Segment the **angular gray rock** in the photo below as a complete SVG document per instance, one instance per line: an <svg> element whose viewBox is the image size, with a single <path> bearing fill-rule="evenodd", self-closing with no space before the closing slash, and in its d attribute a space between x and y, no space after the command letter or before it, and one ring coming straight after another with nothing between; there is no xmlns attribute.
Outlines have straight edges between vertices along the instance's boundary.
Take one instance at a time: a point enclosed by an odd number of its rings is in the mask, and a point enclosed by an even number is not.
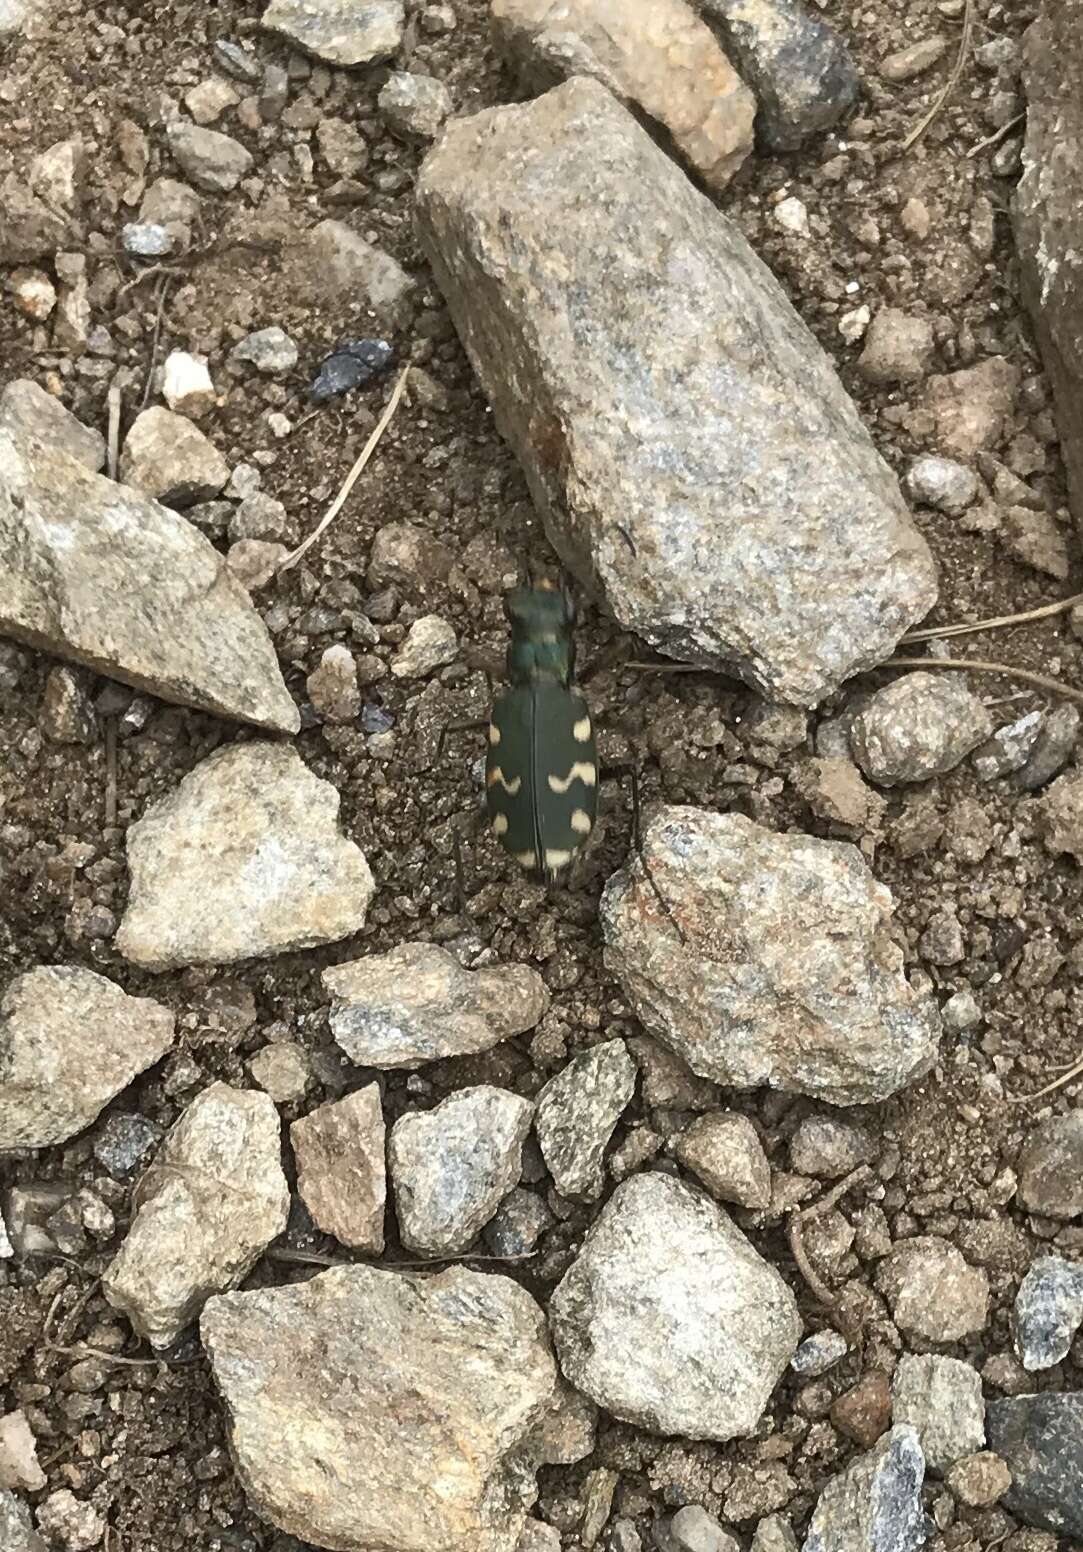
<svg viewBox="0 0 1083 1552"><path fill-rule="evenodd" d="M830 1328L825 1328L804 1340L800 1345L791 1363L793 1372L803 1377L818 1377L836 1365L850 1351L847 1339L838 1332Z"/></svg>
<svg viewBox="0 0 1083 1552"><path fill-rule="evenodd" d="M647 1172L619 1185L590 1229L577 1258L552 1295L548 1314L562 1370L574 1386L615 1416L653 1432L724 1441L753 1431L781 1374L796 1350L801 1326L794 1297L777 1272L763 1260L722 1209L670 1176Z"/></svg>
<svg viewBox="0 0 1083 1552"><path fill-rule="evenodd" d="M501 965L468 972L446 949L431 943L402 944L389 952L327 968L320 979L333 1000L329 1025L336 1040L354 1064L384 1069L410 1067L451 1056L476 1054L535 1026L549 1008L549 994L539 973L524 965Z"/></svg>
<svg viewBox="0 0 1083 1552"><path fill-rule="evenodd" d="M326 219L313 227L296 249L291 274L304 294L316 299L340 299L354 307L361 303L378 318L392 324L401 321L414 282L394 258L341 221Z"/></svg>
<svg viewBox="0 0 1083 1552"><path fill-rule="evenodd" d="M350 67L372 63L389 57L397 51L402 40L405 20L403 0L272 0L262 17L262 27L281 35L298 47L333 66Z"/></svg>
<svg viewBox="0 0 1083 1552"><path fill-rule="evenodd" d="M623 1040L613 1038L577 1055L545 1085L537 1099L534 1122L540 1148L558 1191L565 1197L596 1199L604 1188L603 1156L617 1122L634 1095L637 1067Z"/></svg>
<svg viewBox="0 0 1083 1552"><path fill-rule="evenodd" d="M992 718L982 702L967 687L961 676L950 671L938 673L920 670L902 675L872 695L850 722L850 745L855 761L870 779L884 786L928 780L954 769L971 751L988 739L993 730Z"/></svg>
<svg viewBox="0 0 1083 1552"><path fill-rule="evenodd" d="M865 1128L842 1118L828 1115L815 1114L802 1117L790 1141L790 1157L793 1168L800 1173L829 1178L840 1177L873 1158L875 1149L872 1137Z"/></svg>
<svg viewBox="0 0 1083 1552"><path fill-rule="evenodd" d="M725 50L755 94L759 105L756 126L758 137L767 150L794 151L809 137L830 127L856 102L861 81L840 38L827 23L807 10L800 0L694 0L701 12L718 34Z"/></svg>
<svg viewBox="0 0 1083 1552"><path fill-rule="evenodd" d="M1040 734L1044 718L1044 712L1032 711L1012 723L1000 726L972 755L972 764L979 779L984 782L999 778L1025 766Z"/></svg>
<svg viewBox="0 0 1083 1552"><path fill-rule="evenodd" d="M60 211L33 192L15 173L9 173L0 184L0 265L7 266L54 259L56 253L78 241L76 227L68 213Z"/></svg>
<svg viewBox="0 0 1083 1552"><path fill-rule="evenodd" d="M361 930L375 887L364 853L340 831L338 790L312 774L292 747L259 740L220 749L196 766L172 792L152 805L126 832L131 890L114 946L128 959L155 971L195 964L222 964L335 942Z"/></svg>
<svg viewBox="0 0 1083 1552"><path fill-rule="evenodd" d="M7 1552L46 1552L46 1544L32 1527L29 1508L13 1493L0 1486L0 1546ZM0 37L3 37L3 6L6 0L0 0Z"/></svg>
<svg viewBox="0 0 1083 1552"><path fill-rule="evenodd" d="M0 429L0 632L178 704L189 705L274 731L297 732L300 714L285 687L267 628L211 543L191 525L165 507L88 470L78 459L43 439Z"/></svg>
<svg viewBox="0 0 1083 1552"><path fill-rule="evenodd" d="M381 115L391 132L408 141L423 143L436 137L453 108L452 98L446 86L434 77L399 71L391 73L378 95L378 107Z"/></svg>
<svg viewBox="0 0 1083 1552"><path fill-rule="evenodd" d="M379 1086L375 1082L339 1100L330 1102L291 1124L290 1137L297 1163L297 1189L318 1227L351 1248L378 1255L384 1249L384 1222L386 1195L385 1130Z"/></svg>
<svg viewBox="0 0 1083 1552"><path fill-rule="evenodd" d="M1012 1333L1015 1350L1025 1369L1032 1372L1047 1369L1064 1359L1083 1320L1083 1264L1068 1261L1060 1256L1050 1255L1035 1259L1018 1289L1012 1316Z"/></svg>
<svg viewBox="0 0 1083 1552"><path fill-rule="evenodd" d="M723 52L711 30L684 0L653 0L649 8L626 4L621 0L492 0L491 13L495 43L532 91L543 91L571 76L593 77L620 100L654 121L706 185L717 192L725 188L752 149L756 101Z"/></svg>
<svg viewBox="0 0 1083 1552"><path fill-rule="evenodd" d="M879 1102L929 1070L936 1056L940 1018L932 999L911 989L903 974L903 954L891 937L892 895L873 878L858 850L848 843L770 831L741 816L685 807L657 809L644 830L643 850L651 875L674 920L663 912L639 856L608 881L600 906L607 964L650 1033L679 1054L698 1075L741 1089L766 1085L843 1105Z"/></svg>
<svg viewBox="0 0 1083 1552"><path fill-rule="evenodd" d="M942 1476L955 1462L983 1449L985 1442L985 1409L981 1377L971 1365L949 1357L905 1354L899 1359L892 1382L892 1417L895 1424L908 1424L916 1430L926 1462L933 1471Z"/></svg>
<svg viewBox="0 0 1083 1552"><path fill-rule="evenodd" d="M1022 173L1014 194L1013 211L1016 246L1019 255L1023 299L1030 313L1045 367L1052 386L1075 524L1083 529L1083 268L1079 256L1079 211L1083 204L1083 0L1047 0L1024 35L1022 80L1027 100L1026 133L1022 156Z"/></svg>
<svg viewBox="0 0 1083 1552"><path fill-rule="evenodd" d="M884 1552L917 1552L927 1540L921 1494L925 1465L916 1430L904 1424L891 1428L870 1452L859 1457L826 1484L816 1504L802 1552Z"/></svg>
<svg viewBox="0 0 1083 1552"><path fill-rule="evenodd" d="M1023 1524L1051 1532L1054 1536L1076 1540L1083 1537L1083 1392L1075 1391L1012 1396L992 1401L987 1408L987 1429L990 1448L1006 1462L1013 1481L1000 1502Z"/></svg>
<svg viewBox="0 0 1083 1552"><path fill-rule="evenodd" d="M17 379L8 383L0 395L0 428L10 430L17 436L34 436L64 450L95 474L103 467L106 457L106 440L99 431L85 425L55 397L31 379Z"/></svg>
<svg viewBox="0 0 1083 1552"><path fill-rule="evenodd" d="M184 416L162 406L154 406L139 413L129 430L121 452L118 472L123 483L170 507L184 507L213 499L221 492L229 477L229 468L224 459L202 431Z"/></svg>
<svg viewBox="0 0 1083 1552"><path fill-rule="evenodd" d="M1049 1217L1070 1219L1083 1214L1083 1111L1073 1109L1064 1115L1050 1117L1037 1123L1032 1129L1018 1162L1019 1183L1018 1194L1020 1203L1030 1211ZM1065 781L1078 778L1061 777L1053 786L1052 793Z"/></svg>
<svg viewBox="0 0 1083 1552"><path fill-rule="evenodd" d="M0 1003L0 1154L9 1149L42 1148L66 1141L90 1124L107 1103L140 1073L158 1061L173 1044L174 1013L152 999L130 996L106 978L77 967L51 966L34 969L11 980Z"/></svg>
<svg viewBox="0 0 1083 1552"><path fill-rule="evenodd" d="M907 495L914 501L953 515L963 512L976 501L980 484L973 470L954 460L934 455L925 455L914 460L907 471L903 484Z"/></svg>
<svg viewBox="0 0 1083 1552"><path fill-rule="evenodd" d="M733 1112L712 1112L694 1120L678 1138L674 1148L677 1158L698 1177L716 1199L760 1211L770 1204L772 1185L770 1165L756 1129L746 1116Z"/></svg>
<svg viewBox="0 0 1083 1552"><path fill-rule="evenodd" d="M735 227L700 194L620 104L599 83L578 77L528 105L495 109L452 122L422 167L417 187L420 236L500 427L519 459L549 535L568 568L603 597L617 621L669 655L738 672L772 699L812 706L851 675L883 659L936 598L934 566L897 487L821 349Z"/></svg>
<svg viewBox="0 0 1083 1552"><path fill-rule="evenodd" d="M107 1529L106 1521L93 1503L76 1497L69 1489L61 1489L50 1494L38 1505L36 1516L39 1529L44 1532L51 1546L63 1548L67 1552L90 1552L101 1545Z"/></svg>
<svg viewBox="0 0 1083 1552"><path fill-rule="evenodd" d="M194 185L205 192L224 193L232 191L254 165L252 156L245 146L226 134L177 119L166 127L166 136L172 156Z"/></svg>
<svg viewBox="0 0 1083 1552"><path fill-rule="evenodd" d="M875 1279L877 1290L887 1299L895 1324L906 1333L936 1343L956 1342L985 1328L988 1313L989 1281L984 1269L971 1266L954 1245L939 1237L928 1235L901 1241L879 1262Z"/></svg>
<svg viewBox="0 0 1083 1552"><path fill-rule="evenodd" d="M514 1552L535 1492L534 1471L549 1455L540 1436L563 1399L541 1311L530 1295L506 1277L453 1268L431 1278L362 1267L344 1265L299 1284L228 1295L208 1302L200 1332L227 1408L234 1461L256 1511L280 1529L316 1546L346 1549L394 1548L396 1552Z"/></svg>
<svg viewBox="0 0 1083 1552"><path fill-rule="evenodd" d="M121 1248L103 1276L103 1290L110 1305L128 1315L135 1329L156 1348L169 1346L200 1311L209 1296L237 1286L269 1244L286 1227L290 1196L280 1160L280 1121L272 1100L263 1093L241 1091L218 1081L201 1092L175 1124L139 1185L134 1218Z"/></svg>
<svg viewBox="0 0 1083 1552"><path fill-rule="evenodd" d="M496 1211L503 1197L518 1183L522 1168L522 1147L530 1128L533 1112L531 1101L492 1085L480 1085L454 1093L430 1111L402 1115L390 1130L388 1162L402 1244L424 1255L447 1255L465 1250Z"/></svg>
<svg viewBox="0 0 1083 1552"><path fill-rule="evenodd" d="M230 354L230 361L252 365L259 371L272 376L290 371L297 363L299 352L295 341L280 326L271 326L250 333L236 344Z"/></svg>

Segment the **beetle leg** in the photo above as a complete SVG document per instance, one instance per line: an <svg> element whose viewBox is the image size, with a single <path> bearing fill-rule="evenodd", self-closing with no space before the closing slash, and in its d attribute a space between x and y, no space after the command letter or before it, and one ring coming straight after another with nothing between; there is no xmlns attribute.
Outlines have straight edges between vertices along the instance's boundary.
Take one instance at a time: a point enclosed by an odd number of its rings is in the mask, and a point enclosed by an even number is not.
<svg viewBox="0 0 1083 1552"><path fill-rule="evenodd" d="M455 732L468 731L480 731L488 726L488 719L468 719L445 723L442 727L439 736L436 757L438 761L442 759L445 741L448 735Z"/></svg>

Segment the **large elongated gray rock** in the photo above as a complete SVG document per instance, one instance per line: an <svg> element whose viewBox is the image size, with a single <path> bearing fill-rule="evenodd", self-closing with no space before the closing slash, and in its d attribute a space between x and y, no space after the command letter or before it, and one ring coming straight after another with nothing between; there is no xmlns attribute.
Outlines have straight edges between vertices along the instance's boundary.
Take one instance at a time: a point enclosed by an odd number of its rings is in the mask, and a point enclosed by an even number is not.
<svg viewBox="0 0 1083 1552"><path fill-rule="evenodd" d="M127 1237L103 1277L103 1289L110 1304L127 1314L136 1330L158 1348L171 1345L189 1321L197 1317L209 1295L237 1286L269 1243L286 1227L290 1196L280 1160L280 1120L271 1098L263 1093L241 1091L219 1081L198 1095L170 1132L139 1186L136 1213Z"/></svg>
<svg viewBox="0 0 1083 1552"><path fill-rule="evenodd" d="M643 850L652 878L639 857L609 880L600 905L606 957L642 1023L701 1076L741 1089L766 1085L843 1105L879 1102L927 1071L936 1058L940 1024L934 1000L912 990L903 973L903 953L891 937L892 896L872 876L857 848L848 843L769 831L742 816L684 807L658 809L644 831ZM661 909L655 887L670 909Z"/></svg>
<svg viewBox="0 0 1083 1552"><path fill-rule="evenodd" d="M297 732L300 714L284 685L271 640L246 591L234 580L223 558L195 527L156 502L89 470L79 459L46 441L10 427L0 430L0 632L174 702L193 706L275 731Z"/></svg>
<svg viewBox="0 0 1083 1552"><path fill-rule="evenodd" d="M128 831L127 843L132 892L114 944L125 957L154 971L195 964L221 964L339 941L362 928L375 885L363 852L340 831L338 790L309 771L293 747L259 740L220 749L191 771L174 791L153 805Z"/></svg>
<svg viewBox="0 0 1083 1552"><path fill-rule="evenodd" d="M12 980L0 1004L0 1150L47 1147L67 1140L93 1121L108 1102L141 1072L160 1059L173 1042L174 1016L168 1008L148 998L133 997L102 976L80 968L53 966L32 970Z"/></svg>
<svg viewBox="0 0 1083 1552"><path fill-rule="evenodd" d="M618 621L673 656L734 670L774 699L813 705L850 675L883 659L936 598L934 566L889 469L879 456L827 358L738 230L700 194L622 106L598 83L577 77L526 106L498 108L452 123L425 162L417 184L420 234L461 336L563 561L588 586L601 593Z"/></svg>
<svg viewBox="0 0 1083 1552"><path fill-rule="evenodd" d="M725 188L752 149L756 101L727 58L713 33L684 0L651 0L651 5L628 5L625 0L491 0L495 41L531 87L541 91L571 76L591 76L667 130L682 157L715 191Z"/></svg>
<svg viewBox="0 0 1083 1552"><path fill-rule="evenodd" d="M1048 0L1024 36L1023 83L1027 99L1026 137L1023 149L1023 169L1014 198L1014 224L1024 300L1031 315L1043 360L1052 385L1073 514L1078 526L1083 529L1083 216L1083 4L1083 0Z"/></svg>
<svg viewBox="0 0 1083 1552"><path fill-rule="evenodd" d="M891 1429L870 1452L859 1457L827 1483L817 1502L802 1552L917 1552L927 1540L921 1494L925 1464L916 1431L903 1423Z"/></svg>
<svg viewBox="0 0 1083 1552"><path fill-rule="evenodd" d="M796 1350L801 1326L793 1293L720 1207L666 1174L638 1175L618 1186L587 1235L579 1255L551 1297L550 1320L562 1370L574 1386L617 1417L658 1433L724 1441L753 1431L778 1380Z"/></svg>
<svg viewBox="0 0 1083 1552"><path fill-rule="evenodd" d="M300 1284L212 1298L204 1312L200 1330L228 1410L234 1460L253 1507L280 1529L316 1546L358 1552L515 1552L528 1509L535 1499L534 1473L539 1462L555 1458L544 1437L546 1425L559 1417L564 1398L540 1310L530 1295L508 1278L454 1268L434 1277L419 1277L355 1265L332 1269Z"/></svg>

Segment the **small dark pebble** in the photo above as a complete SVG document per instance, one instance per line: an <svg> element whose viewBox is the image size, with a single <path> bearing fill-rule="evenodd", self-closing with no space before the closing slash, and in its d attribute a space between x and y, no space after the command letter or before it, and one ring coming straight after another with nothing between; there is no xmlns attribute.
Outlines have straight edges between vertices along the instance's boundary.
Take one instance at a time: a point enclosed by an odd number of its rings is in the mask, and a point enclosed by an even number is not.
<svg viewBox="0 0 1083 1552"><path fill-rule="evenodd" d="M310 397L314 402L324 402L358 387L366 386L386 371L393 361L394 353L390 344L385 340L362 339L346 341L322 361L317 375L309 391Z"/></svg>
<svg viewBox="0 0 1083 1552"><path fill-rule="evenodd" d="M394 726L394 718L382 707L374 703L365 703L362 709L360 719L363 731L369 734L375 734L387 732Z"/></svg>
<svg viewBox="0 0 1083 1552"><path fill-rule="evenodd" d="M160 1140L163 1134L162 1129L149 1119L133 1113L117 1112L108 1118L93 1145L93 1152L98 1161L113 1175L118 1178L130 1174Z"/></svg>

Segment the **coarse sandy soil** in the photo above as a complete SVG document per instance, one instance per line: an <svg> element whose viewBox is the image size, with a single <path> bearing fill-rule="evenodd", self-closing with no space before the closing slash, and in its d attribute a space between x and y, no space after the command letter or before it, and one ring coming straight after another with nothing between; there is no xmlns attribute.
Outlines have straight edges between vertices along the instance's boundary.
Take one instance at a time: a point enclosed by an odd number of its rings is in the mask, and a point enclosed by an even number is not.
<svg viewBox="0 0 1083 1552"><path fill-rule="evenodd" d="M48 660L34 654L0 721L0 982L40 963L82 964L174 1007L181 1033L174 1055L122 1097L166 1127L209 1081L250 1084L245 1064L270 1039L289 1033L311 1051L319 1081L303 1110L357 1082L329 1037L317 974L325 964L416 938L474 938L498 959L536 964L554 1000L539 1030L483 1056L387 1077L387 1119L472 1081L498 1082L531 1095L573 1050L605 1036L640 1034L602 960L597 898L631 844L629 793L606 785L598 831L570 886L547 897L515 873L478 823L478 736L460 731L438 746L444 724L483 715L505 643L501 596L509 574L552 563L542 531L425 268L412 227L412 182L421 153L387 136L375 104L386 70L312 71L291 81L291 103L309 106L251 135L229 114L217 125L250 146L264 193L206 196L192 254L170 274L155 347L157 289L122 253L118 124L131 118L152 140L151 175L176 175L163 139L163 104L212 74L215 39L255 40L262 58L288 63L289 49L258 31L258 0L129 5L60 0L48 38L0 46L0 174L69 134L84 137L93 322L110 328L116 361L132 368L126 427L153 361L176 347L208 352L222 403L202 425L231 464L270 450L263 488L286 503L298 539L318 520L381 410L388 380L311 414L304 388L326 348L373 325L300 303L279 261L276 232L345 213L324 196L335 179L315 148L314 125L331 114L358 126L371 151L349 219L421 279L418 306L393 343L431 374L437 403L404 403L341 517L303 564L257 595L298 702L324 648L343 637L336 588L364 580L374 533L389 522L415 522L451 548L453 571L400 589L375 651L388 657L418 614L443 614L465 643L460 661L424 685L383 678L364 692L395 719L392 757L373 758L361 729L308 725L296 742L305 762L342 792L344 826L366 851L379 889L364 933L333 948L217 971L142 975L87 929L92 902L120 919L127 885L124 827L220 743L249 734L200 714L158 704L144 730L118 742L118 825L105 827L106 745L51 746L37 727ZM898 469L926 446L904 429L909 391L873 389L859 378L837 322L851 307L892 305L935 322L939 371L1005 352L1025 377L1012 440L999 452L1060 510L1065 496L1043 378L1020 306L1008 209L1013 179L994 175L991 147L967 154L1010 116L1003 82L970 59L948 105L909 153L899 144L944 83L959 38L959 6L876 0L848 8L832 0L824 12L849 41L868 86L854 122L791 157L752 156L723 202L834 359L884 456ZM1034 835L1030 798L1006 780L982 786L967 763L937 783L890 793L882 834L862 838L877 875L893 890L907 960L944 990L972 987L984 1019L966 1038L946 1037L937 1069L868 1119L879 1141L880 1202L895 1233L945 1233L988 1269L995 1295L987 1330L955 1353L978 1364L1009 1350L1008 1311L1022 1268L1057 1228L1004 1201L1004 1180L1039 1109L1008 1102L1043 1085L1079 1051L1083 924L1079 867L1048 856ZM87 1495L107 1483L112 1552L296 1546L255 1517L233 1475L210 1371L191 1338L163 1365L132 1342L89 1391L71 1387L72 1343L107 1344L115 1320L93 1285L112 1247L92 1244L78 1257L0 1272L0 1410L28 1409L51 1486ZM854 1309L871 1305L864 1340L815 1397L787 1376L754 1439L694 1447L609 1424L590 1461L543 1473L540 1509L574 1549L581 1480L597 1464L621 1469L616 1509L647 1526L664 1508L699 1501L747 1535L760 1514L781 1508L799 1529L823 1482L858 1448L826 1420L827 1403L869 1369L890 1364L900 1340L871 1293L871 1267L843 1245L839 1267ZM645 798L739 810L775 827L828 834L786 779L807 748L770 756L743 729L753 696L717 675L642 675L621 666L644 651L588 603L580 635L580 672L602 733L603 757L638 761ZM1014 562L993 534L966 531L957 518L918 511L942 573L939 621L1025 611L1071 590ZM459 25L440 36L412 28L413 66L442 78L462 113L518 95L491 51L483 0L454 0ZM25 375L55 387L79 418L104 430L109 371L52 354L43 331L0 304L0 383ZM1064 615L964 642L964 650L1083 683L1083 650ZM0 1167L0 1184L58 1179L93 1186L126 1224L128 1196L104 1175L85 1139ZM294 335L302 361L283 387L225 369L233 340L272 323ZM566 1204L535 1260L512 1270L543 1302L566 1266L591 1213ZM756 1120L777 1170L804 1103L758 1093L726 1097ZM1002 1511L951 1508L930 1546L994 1545L1017 1527ZM894 87L876 75L882 55L935 31L948 33L952 47L932 71ZM966 956L948 969L922 963L917 944L931 916L947 904L958 909ZM775 1220L750 1230L759 1248L794 1284L811 1329L823 1321ZM1020 35L1034 8L993 4L976 16L974 43ZM1006 678L972 681L1005 722L1043 701ZM670 1135L686 1117L636 1102L621 1124ZM807 205L812 230L800 238L770 219L784 194ZM932 218L924 241L903 230L898 213L915 196ZM309 1275L306 1268L264 1258L251 1285ZM452 831L462 836L469 914L458 913ZM286 1241L297 1250L336 1253L300 1219ZM77 873L62 855L72 840L93 845L96 862ZM293 434L277 443L263 417L276 408L291 416ZM1078 1388L1083 1377L1068 1360L1040 1383ZM1073 1104L1073 1085L1046 1103ZM293 148L313 144L311 170Z"/></svg>

